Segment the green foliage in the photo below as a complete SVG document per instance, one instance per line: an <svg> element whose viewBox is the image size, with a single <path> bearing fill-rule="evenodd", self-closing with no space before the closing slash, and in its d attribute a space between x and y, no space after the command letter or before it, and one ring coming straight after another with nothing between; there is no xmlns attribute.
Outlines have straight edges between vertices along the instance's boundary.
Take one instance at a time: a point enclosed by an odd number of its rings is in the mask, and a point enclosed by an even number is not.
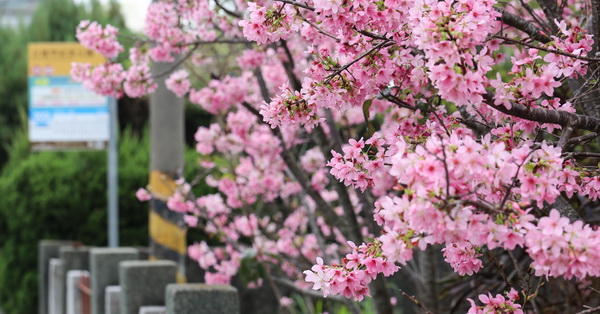
<svg viewBox="0 0 600 314"><path fill-rule="evenodd" d="M9 160L0 177L0 194L2 198L0 205L0 232L2 236L0 243L0 304L7 314L34 313L37 309L37 242L42 239L64 239L77 240L87 245L106 246L107 242L107 152L101 151L46 152L29 153L26 131L22 127L9 150ZM146 131L140 140L129 131L121 133L119 148L119 205L120 245L125 246L146 246L148 242L148 204L138 202L134 191L147 185L149 169L149 137ZM193 166L198 154L189 148L185 153L186 176L190 177L196 172ZM197 195L206 194L207 186L203 184L196 188Z"/></svg>
<svg viewBox="0 0 600 314"><path fill-rule="evenodd" d="M3 169L0 179L0 194L2 198L0 205L0 231L4 235L0 244L0 302L7 313L34 313L36 309L37 277L37 242L42 239L72 239L81 241L86 244L102 246L107 243L106 166L107 156L105 151L89 152L50 152L28 153L26 132L21 131L11 148L9 165ZM119 186L120 190L119 196L121 241L123 245L147 245L147 205L137 201L134 194L135 190L147 183L148 173L149 154L147 137L141 141L133 138L126 131L120 144Z"/></svg>

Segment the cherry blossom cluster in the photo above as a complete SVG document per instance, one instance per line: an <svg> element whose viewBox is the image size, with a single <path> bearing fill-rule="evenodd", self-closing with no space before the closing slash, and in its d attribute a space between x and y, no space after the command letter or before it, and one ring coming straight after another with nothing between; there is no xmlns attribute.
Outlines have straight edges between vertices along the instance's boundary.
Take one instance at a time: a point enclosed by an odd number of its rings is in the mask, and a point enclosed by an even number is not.
<svg viewBox="0 0 600 314"><path fill-rule="evenodd" d="M499 24L497 20L499 14L493 7L496 1L463 1L417 1L411 12L411 18L414 26L413 35L416 46L423 50L427 58L426 65L429 69L429 77L443 98L458 105L477 104L482 102L482 96L485 92L486 82L486 73L491 70L494 61L491 55L494 50L489 44L478 52L473 48L483 45L491 33L495 32Z"/></svg>
<svg viewBox="0 0 600 314"><path fill-rule="evenodd" d="M254 81L250 72L245 72L239 77L232 77L228 76L220 80L211 80L207 86L198 90L191 88L189 98L191 102L198 105L211 114L225 114L234 105L247 101L252 102L256 100L256 94L254 94L253 86L252 82Z"/></svg>
<svg viewBox="0 0 600 314"><path fill-rule="evenodd" d="M333 158L327 165L331 167L331 173L347 185L351 185L355 188L363 191L368 187L374 186L372 174L377 172L384 171L383 155L385 151L382 146L382 140L376 135L365 142L362 138L358 141L351 139L348 146L343 147L344 156L332 150Z"/></svg>
<svg viewBox="0 0 600 314"><path fill-rule="evenodd" d="M188 78L189 76L188 72L183 69L173 72L166 81L166 87L174 93L178 97L182 97L189 92L190 88L191 88L191 84Z"/></svg>
<svg viewBox="0 0 600 314"><path fill-rule="evenodd" d="M467 314L503 313L523 314L524 312L521 307L521 305L516 302L519 298L519 293L512 287L511 290L505 293L505 295L500 294L496 294L496 296L492 296L489 292L486 296L486 294L482 294L478 297L480 302L483 303L483 306L477 306L472 299L468 299L471 305Z"/></svg>
<svg viewBox="0 0 600 314"><path fill-rule="evenodd" d="M90 64L80 63L73 63L70 73L72 78L76 81L82 82L84 87L101 95L109 96L119 98L123 96L122 82L125 78L125 74L122 65L118 63L111 63L101 64L93 68Z"/></svg>
<svg viewBox="0 0 600 314"><path fill-rule="evenodd" d="M381 249L380 244L376 243L368 245L363 244L357 247L353 242L347 242L352 249L351 253L347 254L340 265L334 265L328 266L323 264L322 258L318 257L317 262L310 270L304 271L306 277L306 281L313 283L313 289L322 291L325 296L332 294L340 294L348 298L353 298L360 302L365 296L369 296L369 291L368 284L381 273L385 276L390 276L400 268L392 262L387 261L385 257L380 256Z"/></svg>
<svg viewBox="0 0 600 314"><path fill-rule="evenodd" d="M276 42L282 39L286 39L298 30L300 25L295 13L293 6L286 6L285 4L275 3L271 8L262 7L253 2L248 3L249 20L241 20L239 24L243 29L244 35L247 39L254 41L260 44L265 44L271 42Z"/></svg>
<svg viewBox="0 0 600 314"><path fill-rule="evenodd" d="M264 121L270 124L272 128L285 124L302 124L307 128L311 128L317 125L320 121L316 114L317 108L308 103L299 92L291 90L287 84L285 84L279 88L283 92L276 96L270 103L261 105L260 113L264 116Z"/></svg>
<svg viewBox="0 0 600 314"><path fill-rule="evenodd" d="M535 271L537 276L547 276L584 279L588 276L600 276L600 253L597 248L600 243L600 232L581 221L570 223L568 218L562 217L557 210L553 209L547 217L540 218L536 227L530 227L525 237L525 243L527 251L533 260L532 267Z"/></svg>
<svg viewBox="0 0 600 314"><path fill-rule="evenodd" d="M118 54L124 51L123 46L117 41L118 29L111 25L107 25L104 28L96 22L91 22L88 20L83 20L78 26L76 32L76 36L79 42L85 47L103 55L105 57L109 59L117 58Z"/></svg>

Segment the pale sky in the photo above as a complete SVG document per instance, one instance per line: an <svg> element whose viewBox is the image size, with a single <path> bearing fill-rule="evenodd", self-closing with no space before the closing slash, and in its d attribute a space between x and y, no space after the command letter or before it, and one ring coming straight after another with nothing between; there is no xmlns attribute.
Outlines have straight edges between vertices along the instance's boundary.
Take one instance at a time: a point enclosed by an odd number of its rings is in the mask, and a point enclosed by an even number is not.
<svg viewBox="0 0 600 314"><path fill-rule="evenodd" d="M122 14L124 15L128 28L133 31L141 31L143 27L147 7L153 0L117 0L121 5ZM75 0L75 2L80 3L86 3L90 0ZM103 3L108 3L108 0L99 0Z"/></svg>

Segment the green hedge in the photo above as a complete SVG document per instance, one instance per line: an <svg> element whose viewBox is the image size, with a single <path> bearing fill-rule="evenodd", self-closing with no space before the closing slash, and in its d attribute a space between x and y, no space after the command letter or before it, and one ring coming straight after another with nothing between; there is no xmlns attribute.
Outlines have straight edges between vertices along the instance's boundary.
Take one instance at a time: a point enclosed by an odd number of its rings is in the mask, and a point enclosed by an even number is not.
<svg viewBox="0 0 600 314"><path fill-rule="evenodd" d="M28 153L24 140L16 140L10 152L10 159L0 178L0 304L7 314L35 313L37 309L37 244L40 239L67 239L78 240L87 245L105 246L107 242L106 152L50 152ZM126 132L119 145L119 180L120 244L124 246L146 246L148 242L148 205L137 201L134 191L147 184L149 168L149 146L147 136L140 140ZM187 165L192 164L196 154L189 150L186 154ZM187 167L189 172L193 172L193 167Z"/></svg>

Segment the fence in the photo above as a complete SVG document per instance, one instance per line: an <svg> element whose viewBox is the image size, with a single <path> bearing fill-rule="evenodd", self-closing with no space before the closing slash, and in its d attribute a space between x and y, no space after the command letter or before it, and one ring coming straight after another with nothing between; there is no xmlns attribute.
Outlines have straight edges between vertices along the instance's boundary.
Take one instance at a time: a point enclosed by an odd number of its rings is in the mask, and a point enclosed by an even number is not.
<svg viewBox="0 0 600 314"><path fill-rule="evenodd" d="M176 284L176 263L169 261L151 261L139 259L142 255L136 248L92 248L73 245L64 241L41 241L39 245L40 259L39 265L40 271L40 283L40 314L181 314L202 313L211 314L240 313L238 290L231 286L196 284Z"/></svg>

